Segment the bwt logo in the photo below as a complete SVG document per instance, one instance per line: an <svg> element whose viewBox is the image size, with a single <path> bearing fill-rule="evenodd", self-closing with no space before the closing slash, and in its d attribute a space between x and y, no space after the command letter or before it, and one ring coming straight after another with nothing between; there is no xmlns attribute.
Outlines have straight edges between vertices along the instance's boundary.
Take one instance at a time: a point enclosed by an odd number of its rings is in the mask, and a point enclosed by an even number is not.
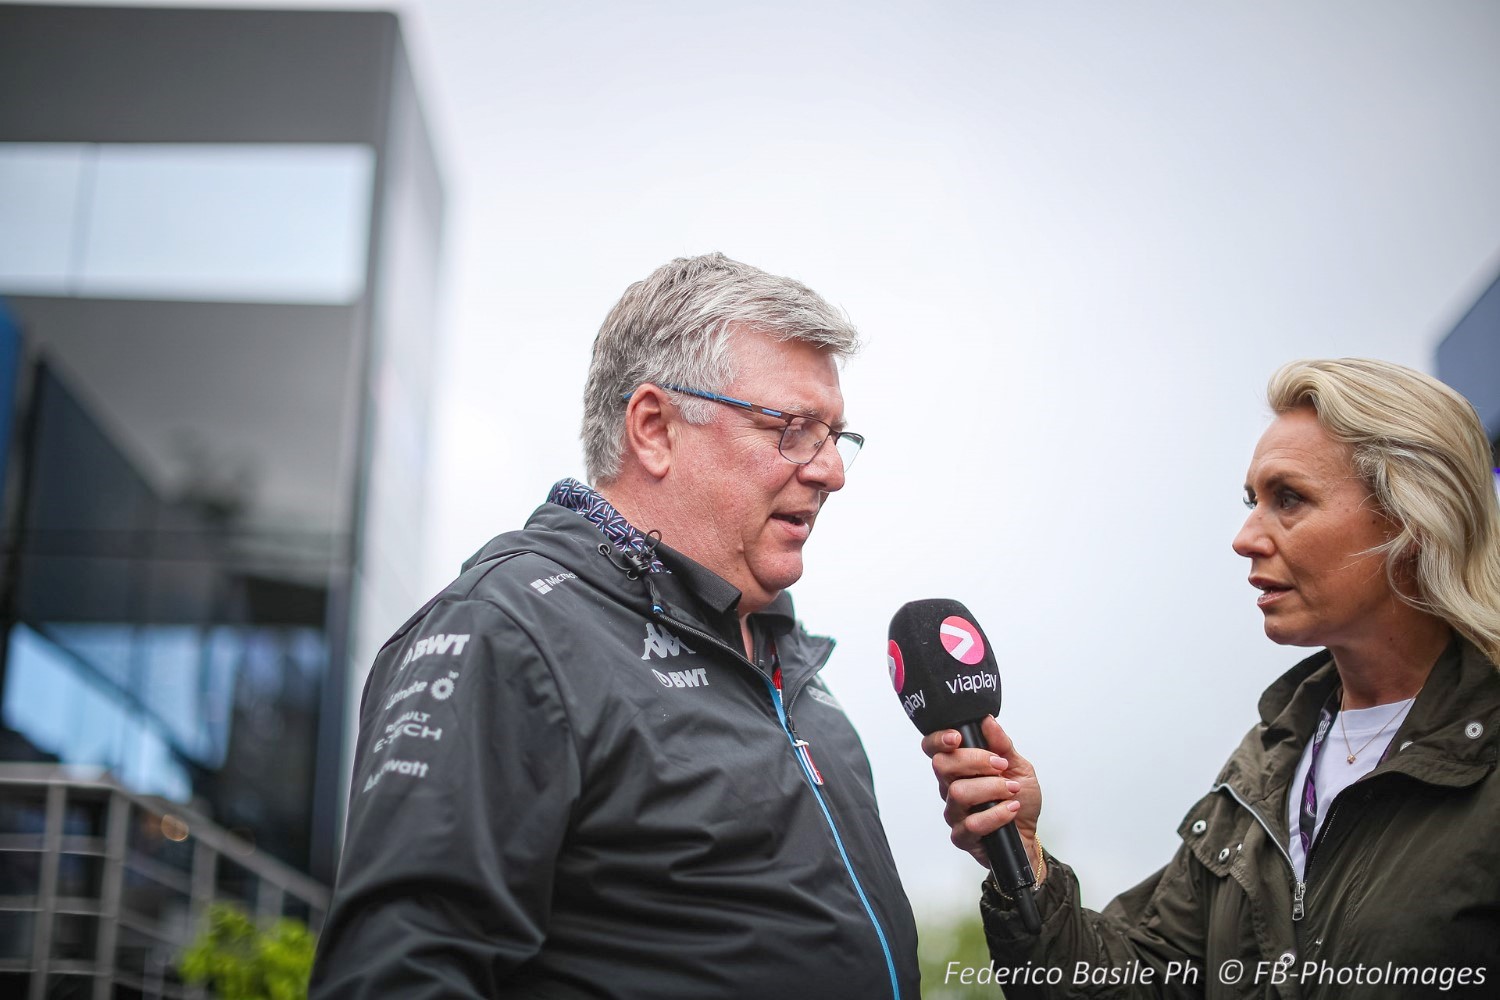
<svg viewBox="0 0 1500 1000"><path fill-rule="evenodd" d="M689 671L670 671L665 673L652 669L652 673L663 686L679 688L708 686L707 668L697 668Z"/></svg>
<svg viewBox="0 0 1500 1000"><path fill-rule="evenodd" d="M470 638L470 634L436 634L419 640L405 655L399 669L403 668L413 661L428 655L461 655Z"/></svg>
<svg viewBox="0 0 1500 1000"><path fill-rule="evenodd" d="M577 578L576 574L569 572L531 581L530 586L540 594L546 595L555 587L568 580L572 580Z"/></svg>

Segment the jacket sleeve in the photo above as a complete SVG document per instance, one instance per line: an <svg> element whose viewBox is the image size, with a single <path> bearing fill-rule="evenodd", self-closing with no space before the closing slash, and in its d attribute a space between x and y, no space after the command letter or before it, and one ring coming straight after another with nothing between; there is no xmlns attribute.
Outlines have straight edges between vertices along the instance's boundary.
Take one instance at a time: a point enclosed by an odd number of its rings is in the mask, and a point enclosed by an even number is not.
<svg viewBox="0 0 1500 1000"><path fill-rule="evenodd" d="M1204 871L1184 844L1168 865L1109 903L1102 913L1082 908L1077 879L1071 868L1047 854L1047 877L1036 899L1043 926L1038 936L1027 933L1011 903L986 881L981 905L987 940L998 977L1004 969L1026 968L1027 963L1054 978L1050 984L1033 972L1026 982L1006 982L1003 989L1008 1000L1067 997L1202 998L1205 984L1202 977L1206 921L1202 908Z"/></svg>
<svg viewBox="0 0 1500 1000"><path fill-rule="evenodd" d="M574 738L554 678L537 646L503 610L482 601L437 602L380 651L362 702L345 840L337 886L319 944L310 997L487 997L540 948L547 931L555 861L567 834L581 782Z"/></svg>

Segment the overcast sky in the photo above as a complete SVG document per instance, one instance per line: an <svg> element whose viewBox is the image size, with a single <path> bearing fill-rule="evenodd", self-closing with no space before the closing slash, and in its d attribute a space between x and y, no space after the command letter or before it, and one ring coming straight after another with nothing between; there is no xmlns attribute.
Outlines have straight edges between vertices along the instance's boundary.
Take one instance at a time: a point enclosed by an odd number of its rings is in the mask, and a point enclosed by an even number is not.
<svg viewBox="0 0 1500 1000"><path fill-rule="evenodd" d="M996 645L1004 677L1005 721L1044 779L1043 840L1079 869L1087 901L1100 905L1167 861L1177 826L1254 718L1259 692L1304 653L1265 640L1245 561L1231 553L1248 457L1268 418L1262 392L1269 372L1292 357L1372 355L1432 370L1435 345L1500 268L1500 5L1493 3L854 3L412 4L405 22L452 198L427 591L491 534L519 523L561 475L581 475L578 409L593 333L624 287L671 257L714 250L805 281L852 315L868 345L843 373L850 425L870 438L844 492L833 499L807 549L808 574L793 590L804 623L841 639L825 675L864 734L888 828L912 900L923 913L973 906L981 868L949 846L929 769L885 676L884 645L889 616L908 599L951 595L971 607Z"/></svg>
<svg viewBox="0 0 1500 1000"><path fill-rule="evenodd" d="M849 423L870 440L844 491L831 501L807 549L808 573L793 591L806 626L841 639L825 675L867 741L892 846L921 913L972 909L982 869L949 846L929 769L886 678L884 647L888 618L905 600L942 595L964 600L985 627L1002 663L1005 722L1044 780L1043 840L1079 870L1087 903L1100 905L1168 860L1178 824L1254 718L1259 691L1304 654L1264 639L1245 562L1231 552L1247 459L1268 418L1262 388L1274 367L1297 356L1373 355L1432 371L1435 345L1500 269L1500 4L1487 2L1025 3L1003 2L508 3L482 0L418 0L398 6L448 191L448 226L426 556L420 590L435 592L490 535L518 526L560 476L583 476L577 428L588 354L597 325L625 287L671 257L713 250L804 281L851 314L868 345L843 373Z"/></svg>

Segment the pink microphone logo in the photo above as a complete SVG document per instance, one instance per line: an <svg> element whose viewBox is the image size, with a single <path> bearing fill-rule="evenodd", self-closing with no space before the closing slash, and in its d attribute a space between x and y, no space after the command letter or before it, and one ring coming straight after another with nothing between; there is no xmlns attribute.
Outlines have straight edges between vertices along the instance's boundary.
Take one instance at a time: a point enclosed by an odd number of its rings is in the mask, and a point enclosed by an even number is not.
<svg viewBox="0 0 1500 1000"><path fill-rule="evenodd" d="M950 616L941 623L939 629L941 643L946 651L955 659L966 665L972 665L981 661L985 653L985 644L977 626L958 616Z"/></svg>
<svg viewBox="0 0 1500 1000"><path fill-rule="evenodd" d="M905 680L904 661L899 647L894 640L890 640L888 646L888 668L894 688L898 693L902 691Z"/></svg>

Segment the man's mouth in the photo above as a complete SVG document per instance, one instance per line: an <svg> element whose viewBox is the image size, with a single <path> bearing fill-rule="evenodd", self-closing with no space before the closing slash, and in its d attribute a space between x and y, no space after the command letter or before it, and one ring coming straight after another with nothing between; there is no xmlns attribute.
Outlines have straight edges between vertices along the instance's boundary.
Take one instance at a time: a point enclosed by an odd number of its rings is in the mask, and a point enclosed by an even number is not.
<svg viewBox="0 0 1500 1000"><path fill-rule="evenodd" d="M809 518L802 515L790 513L776 513L772 515L773 519L781 520L797 526L802 526L810 523Z"/></svg>

